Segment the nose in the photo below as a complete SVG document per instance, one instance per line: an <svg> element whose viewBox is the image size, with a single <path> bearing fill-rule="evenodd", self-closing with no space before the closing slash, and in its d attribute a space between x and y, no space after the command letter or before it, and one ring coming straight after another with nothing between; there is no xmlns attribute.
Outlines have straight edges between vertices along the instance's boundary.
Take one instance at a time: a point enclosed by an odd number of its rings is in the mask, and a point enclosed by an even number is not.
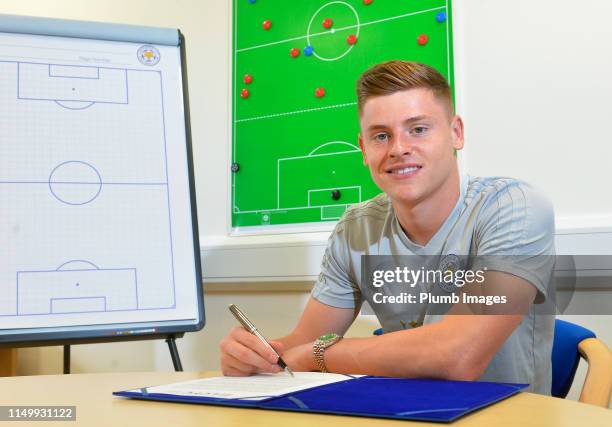
<svg viewBox="0 0 612 427"><path fill-rule="evenodd" d="M400 157L412 154L413 150L413 145L409 137L405 136L402 131L401 133L397 133L398 137L392 139L391 143L388 145L388 149L389 157L393 158Z"/></svg>

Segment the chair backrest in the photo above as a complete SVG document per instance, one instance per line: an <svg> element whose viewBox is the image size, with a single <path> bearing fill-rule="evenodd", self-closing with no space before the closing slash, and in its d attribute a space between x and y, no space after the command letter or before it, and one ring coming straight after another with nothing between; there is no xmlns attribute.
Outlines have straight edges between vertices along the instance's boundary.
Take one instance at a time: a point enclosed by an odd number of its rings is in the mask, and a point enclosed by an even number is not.
<svg viewBox="0 0 612 427"><path fill-rule="evenodd" d="M595 338L595 334L591 331L583 327L560 319L555 319L555 327L552 354L552 385L551 394L555 397L565 398L570 390L580 358L578 350L578 344L582 341L588 338Z"/></svg>

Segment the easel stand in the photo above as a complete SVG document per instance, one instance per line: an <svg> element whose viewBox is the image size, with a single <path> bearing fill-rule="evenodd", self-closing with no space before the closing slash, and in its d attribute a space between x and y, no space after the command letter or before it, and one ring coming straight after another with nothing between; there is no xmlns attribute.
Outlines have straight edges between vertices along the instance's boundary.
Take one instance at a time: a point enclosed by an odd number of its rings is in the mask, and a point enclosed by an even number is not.
<svg viewBox="0 0 612 427"><path fill-rule="evenodd" d="M179 372L183 370L180 358L176 344L176 341L174 336L169 336L166 340L166 341L168 345L172 360L175 371Z"/></svg>
<svg viewBox="0 0 612 427"><path fill-rule="evenodd" d="M63 348L63 374L70 374L70 363L71 349L70 345L64 345Z"/></svg>
<svg viewBox="0 0 612 427"><path fill-rule="evenodd" d="M177 335L169 335L165 337L165 340L168 345L174 369L178 372L183 371L182 363L181 362L180 357L176 343ZM70 374L71 348L71 344L63 344L63 374ZM178 336L179 338L182 334Z"/></svg>

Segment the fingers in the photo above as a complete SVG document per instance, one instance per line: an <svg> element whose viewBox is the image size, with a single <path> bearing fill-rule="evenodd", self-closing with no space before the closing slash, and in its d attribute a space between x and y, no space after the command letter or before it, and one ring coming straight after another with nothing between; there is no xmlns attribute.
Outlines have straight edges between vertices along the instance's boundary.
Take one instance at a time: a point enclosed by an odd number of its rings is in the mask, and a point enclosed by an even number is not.
<svg viewBox="0 0 612 427"><path fill-rule="evenodd" d="M281 368L276 363L278 359L277 355L258 339L241 327L236 327L231 330L230 334L221 341L221 367L224 375L235 376L245 376L254 374L258 372L268 372L273 373L280 372ZM276 347L280 349L279 343L276 342Z"/></svg>
<svg viewBox="0 0 612 427"><path fill-rule="evenodd" d="M254 367L240 361L231 356L226 354L222 354L221 359L221 365L223 374L227 376L247 376L255 374L257 372Z"/></svg>
<svg viewBox="0 0 612 427"><path fill-rule="evenodd" d="M279 355L282 355L284 352L284 347L282 343L278 341L269 341L270 344Z"/></svg>
<svg viewBox="0 0 612 427"><path fill-rule="evenodd" d="M260 355L251 349L238 343L235 343L227 347L226 351L228 355L244 364L249 365L254 371L269 372L274 372L278 366L276 363L270 363Z"/></svg>
<svg viewBox="0 0 612 427"><path fill-rule="evenodd" d="M258 338L241 327L234 327L230 332L230 336L236 341L251 350L270 363L274 364L277 362L278 356L274 351L267 346Z"/></svg>
<svg viewBox="0 0 612 427"><path fill-rule="evenodd" d="M227 376L248 376L256 374L263 371L258 369L255 367L241 361L229 355L222 355L221 365L223 374ZM271 370L264 372L276 373L282 370L278 365L271 365Z"/></svg>

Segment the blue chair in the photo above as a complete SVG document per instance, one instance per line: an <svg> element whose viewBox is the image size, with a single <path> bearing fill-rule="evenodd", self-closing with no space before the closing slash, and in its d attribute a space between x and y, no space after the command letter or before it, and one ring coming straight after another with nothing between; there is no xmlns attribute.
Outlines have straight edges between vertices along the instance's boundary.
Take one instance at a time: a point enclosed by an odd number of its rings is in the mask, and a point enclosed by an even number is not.
<svg viewBox="0 0 612 427"><path fill-rule="evenodd" d="M551 394L556 397L565 398L570 390L581 356L588 362L588 371L582 389L579 401L604 407L608 407L612 388L612 355L605 344L596 338L595 333L583 327L560 319L556 319L552 355L552 385Z"/></svg>
<svg viewBox="0 0 612 427"><path fill-rule="evenodd" d="M560 319L555 319L555 327L552 354L552 387L551 394L555 397L565 398L570 390L580 359L580 355L578 351L578 344L582 341L589 338L596 338L595 333L583 327Z"/></svg>

